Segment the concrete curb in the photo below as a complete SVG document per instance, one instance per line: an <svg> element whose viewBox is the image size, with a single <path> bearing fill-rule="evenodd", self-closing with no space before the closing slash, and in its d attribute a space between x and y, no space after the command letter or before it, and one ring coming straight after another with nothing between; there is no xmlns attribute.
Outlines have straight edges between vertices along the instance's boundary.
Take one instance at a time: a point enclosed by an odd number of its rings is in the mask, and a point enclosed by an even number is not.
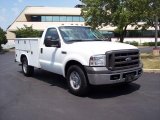
<svg viewBox="0 0 160 120"><path fill-rule="evenodd" d="M15 52L15 49L9 49L10 52Z"/></svg>
<svg viewBox="0 0 160 120"><path fill-rule="evenodd" d="M144 72L151 73L160 73L160 69L143 69Z"/></svg>

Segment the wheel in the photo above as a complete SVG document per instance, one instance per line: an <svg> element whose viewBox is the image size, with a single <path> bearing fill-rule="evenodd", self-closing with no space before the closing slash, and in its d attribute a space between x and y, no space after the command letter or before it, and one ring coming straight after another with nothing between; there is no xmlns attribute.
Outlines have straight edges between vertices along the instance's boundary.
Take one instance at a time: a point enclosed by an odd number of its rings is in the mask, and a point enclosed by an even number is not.
<svg viewBox="0 0 160 120"><path fill-rule="evenodd" d="M22 70L25 76L32 76L34 72L34 67L33 66L29 66L28 63L28 61L26 57L22 58Z"/></svg>
<svg viewBox="0 0 160 120"><path fill-rule="evenodd" d="M87 94L89 89L89 85L87 81L87 78L84 72L83 71L83 70L80 66L74 65L70 67L69 68L67 72L67 79L69 90L72 94L79 96L83 96Z"/></svg>

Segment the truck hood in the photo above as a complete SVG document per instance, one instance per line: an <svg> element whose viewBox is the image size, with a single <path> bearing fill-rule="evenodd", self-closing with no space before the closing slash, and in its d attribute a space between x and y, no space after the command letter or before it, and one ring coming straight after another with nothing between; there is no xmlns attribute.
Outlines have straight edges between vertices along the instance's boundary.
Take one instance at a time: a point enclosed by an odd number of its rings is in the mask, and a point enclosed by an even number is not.
<svg viewBox="0 0 160 120"><path fill-rule="evenodd" d="M74 50L76 53L76 51L79 52L80 52L80 51L84 53L84 52L87 53L96 55L97 54L105 54L107 51L118 50L134 49L138 49L137 47L127 44L114 42L102 41L92 41L88 42L88 41L86 42L75 42L68 45L68 46L71 51Z"/></svg>

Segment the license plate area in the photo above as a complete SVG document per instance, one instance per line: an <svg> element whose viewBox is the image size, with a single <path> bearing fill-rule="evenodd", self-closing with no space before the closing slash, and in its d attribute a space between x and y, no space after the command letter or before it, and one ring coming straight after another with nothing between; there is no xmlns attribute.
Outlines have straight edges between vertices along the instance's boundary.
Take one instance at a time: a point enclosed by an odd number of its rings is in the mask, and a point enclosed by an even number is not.
<svg viewBox="0 0 160 120"><path fill-rule="evenodd" d="M126 82L133 81L135 79L136 71L134 72L124 73L123 76L123 80L124 78Z"/></svg>

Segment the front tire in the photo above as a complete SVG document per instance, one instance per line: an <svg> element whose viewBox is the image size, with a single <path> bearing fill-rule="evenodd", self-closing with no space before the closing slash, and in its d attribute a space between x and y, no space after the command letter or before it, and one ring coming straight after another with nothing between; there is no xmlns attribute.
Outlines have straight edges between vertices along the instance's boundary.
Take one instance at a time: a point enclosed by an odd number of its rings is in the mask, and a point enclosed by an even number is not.
<svg viewBox="0 0 160 120"><path fill-rule="evenodd" d="M28 61L26 57L23 57L22 60L22 70L24 75L30 77L28 76L32 76L34 72L34 68L35 67L31 66L28 65Z"/></svg>
<svg viewBox="0 0 160 120"><path fill-rule="evenodd" d="M67 80L69 88L69 91L73 94L79 96L83 96L87 94L89 89L89 85L87 81L87 78L82 68L83 67L81 67L77 65L74 65L70 66L67 72Z"/></svg>

